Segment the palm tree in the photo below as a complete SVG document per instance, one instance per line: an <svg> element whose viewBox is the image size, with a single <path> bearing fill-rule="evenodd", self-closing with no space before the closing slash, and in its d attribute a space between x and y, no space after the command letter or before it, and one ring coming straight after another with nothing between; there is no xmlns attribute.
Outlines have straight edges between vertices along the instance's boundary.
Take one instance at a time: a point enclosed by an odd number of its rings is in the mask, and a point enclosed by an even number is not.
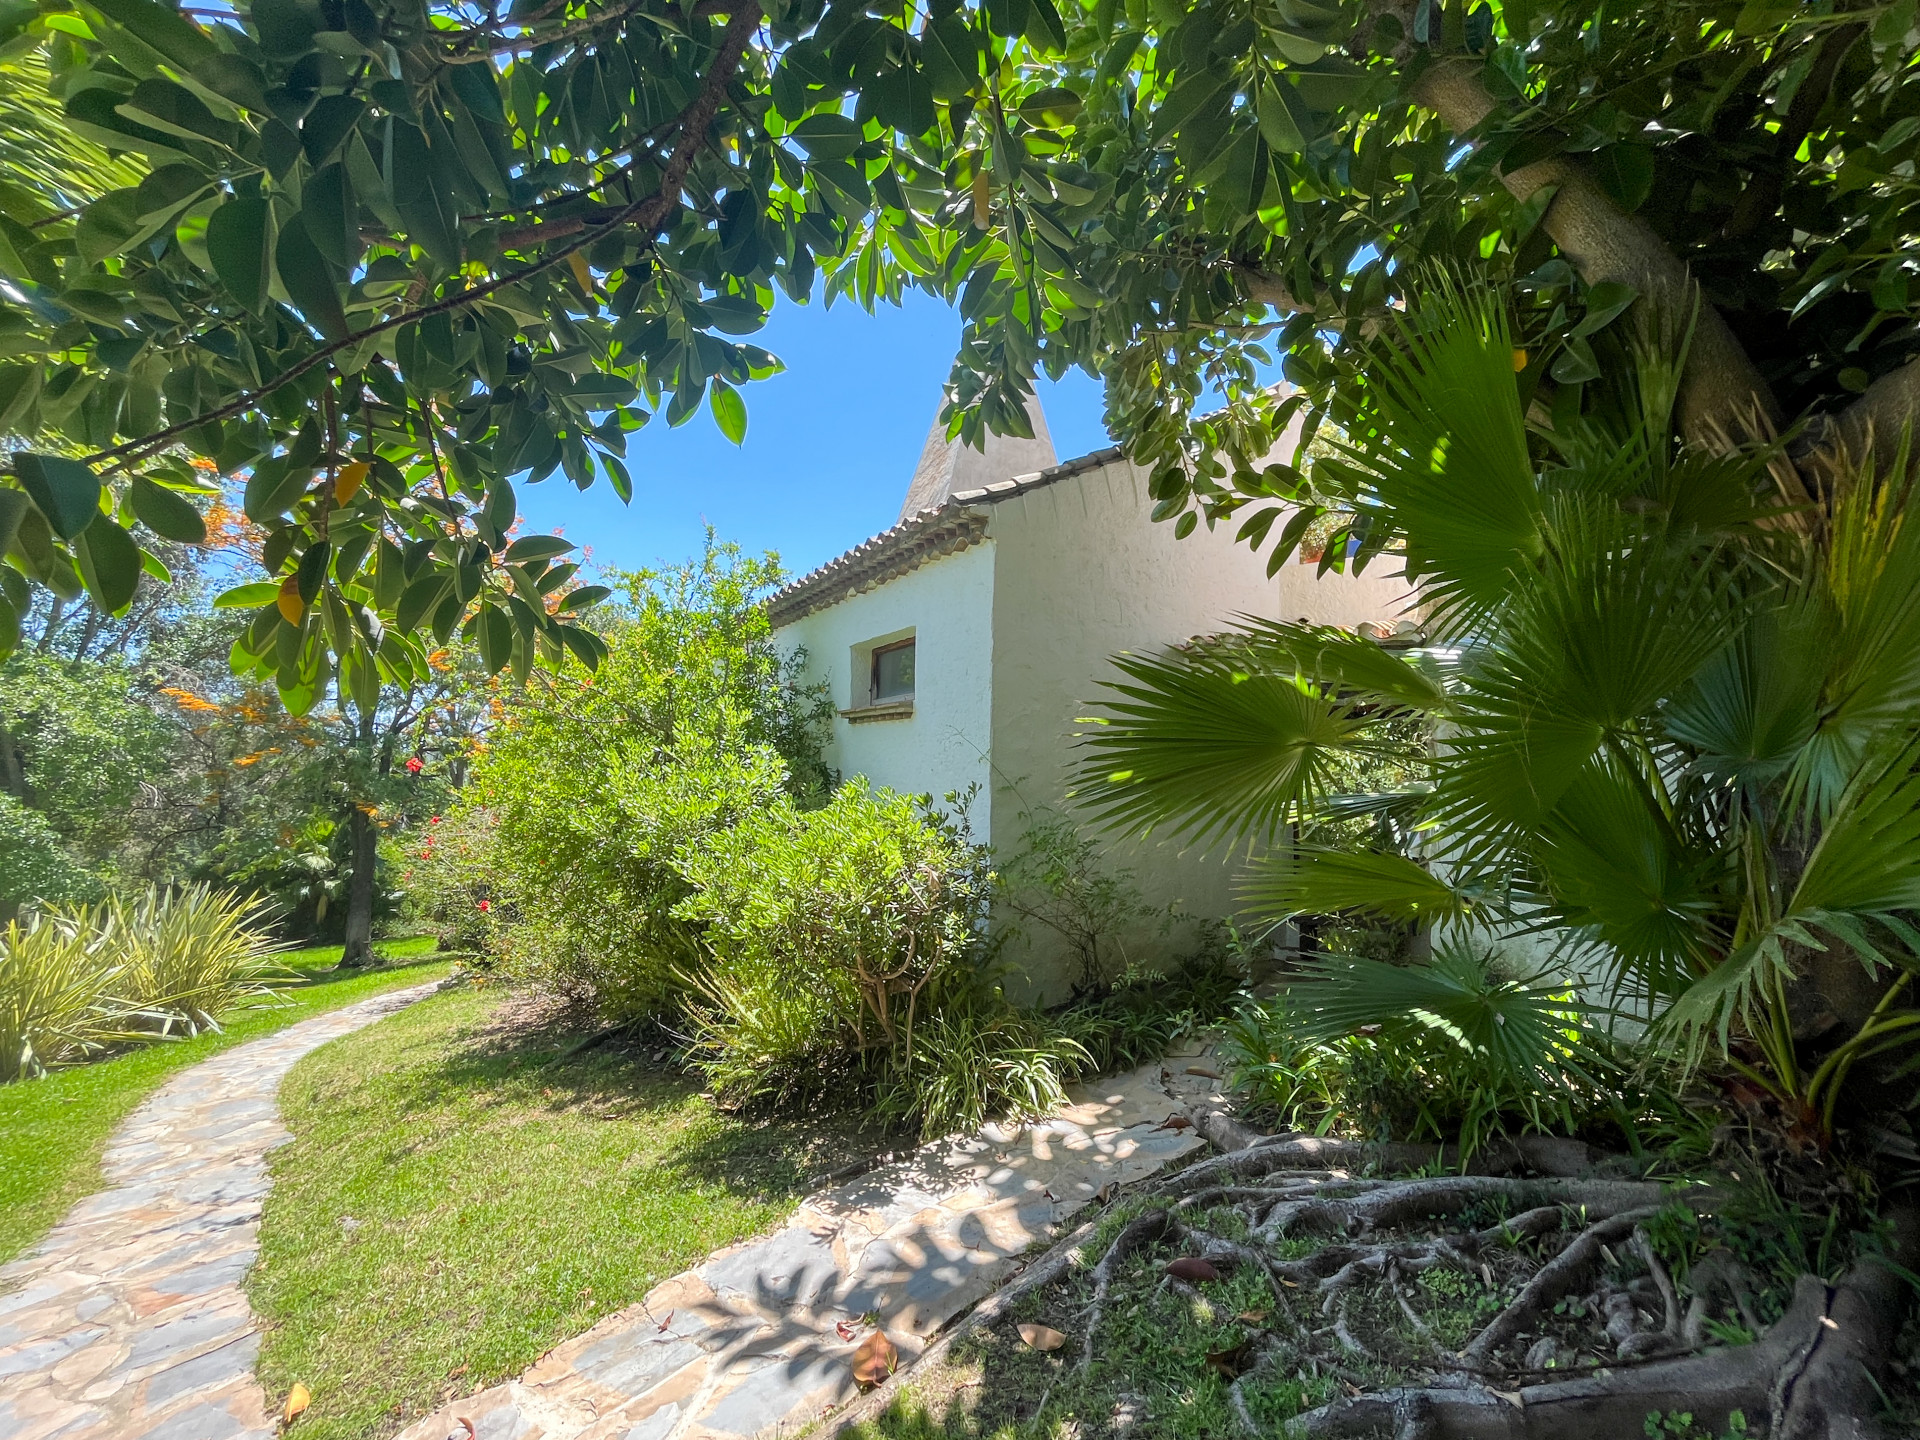
<svg viewBox="0 0 1920 1440"><path fill-rule="evenodd" d="M75 132L53 91L53 82L44 48L16 49L0 58L0 176L0 212L27 226L81 206L111 190L138 186L148 170L145 160L109 150ZM65 43L68 37L56 35L51 43Z"/></svg>
<svg viewBox="0 0 1920 1440"><path fill-rule="evenodd" d="M1425 647L1402 652L1338 630L1256 621L1222 641L1153 657L1124 657L1101 722L1085 734L1080 793L1110 824L1253 842L1244 896L1269 917L1346 912L1530 942L1596 959L1613 995L1695 1056L1709 1043L1785 1109L1788 1127L1823 1138L1853 1067L1920 1036L1920 1010L1902 1008L1920 944L1911 913L1920 909L1920 528L1907 515L1912 473L1840 469L1807 493L1769 445L1692 449L1675 439L1672 411L1682 343L1623 342L1612 383L1590 388L1588 406L1530 404L1500 299L1438 279L1370 356L1367 398L1313 481L1354 515L1371 548L1400 541L1423 620ZM1412 716L1431 727L1414 779L1384 795L1339 794L1343 766L1394 750L1389 731ZM1364 813L1390 815L1415 842L1401 848L1315 843L1329 819Z"/></svg>

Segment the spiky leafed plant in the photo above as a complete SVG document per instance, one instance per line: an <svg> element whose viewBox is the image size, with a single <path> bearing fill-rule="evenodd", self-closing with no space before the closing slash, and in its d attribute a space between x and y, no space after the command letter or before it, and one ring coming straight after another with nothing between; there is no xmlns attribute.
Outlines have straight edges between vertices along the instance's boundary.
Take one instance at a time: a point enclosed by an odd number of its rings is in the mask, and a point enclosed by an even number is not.
<svg viewBox="0 0 1920 1440"><path fill-rule="evenodd" d="M1920 1010L1903 1007L1920 942L1911 911L1920 908L1920 527L1908 513L1912 474L1839 470L1814 494L1782 491L1764 449L1694 450L1676 440L1672 417L1678 345L1633 345L1585 410L1521 396L1514 343L1499 296L1437 280L1415 313L1399 317L1371 354L1366 400L1316 480L1381 534L1399 537L1419 602L1428 648L1398 652L1341 631L1258 621L1206 648L1124 659L1102 721L1083 737L1082 795L1113 824L1250 840L1266 848L1245 876L1247 899L1272 916L1341 912L1531 934L1599 958L1613 985L1671 1038L1718 1046L1809 1130L1828 1131L1850 1070L1920 1035ZM1373 799L1335 794L1343 763L1384 749L1390 725L1423 716L1436 739L1415 783ZM1288 835L1369 806L1397 809L1418 841L1401 853L1288 843Z"/></svg>

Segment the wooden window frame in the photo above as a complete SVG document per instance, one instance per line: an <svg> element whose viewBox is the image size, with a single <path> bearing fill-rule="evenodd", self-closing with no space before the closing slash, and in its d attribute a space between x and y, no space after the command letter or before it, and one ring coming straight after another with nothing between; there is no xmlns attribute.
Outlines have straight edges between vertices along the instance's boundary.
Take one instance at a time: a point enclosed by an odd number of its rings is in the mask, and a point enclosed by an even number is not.
<svg viewBox="0 0 1920 1440"><path fill-rule="evenodd" d="M883 656L905 649L914 649L917 644L917 636L910 637L874 648L870 654L869 669L869 705L874 706L897 704L912 701L916 690L911 689L896 695L883 696L880 692L880 664Z"/></svg>

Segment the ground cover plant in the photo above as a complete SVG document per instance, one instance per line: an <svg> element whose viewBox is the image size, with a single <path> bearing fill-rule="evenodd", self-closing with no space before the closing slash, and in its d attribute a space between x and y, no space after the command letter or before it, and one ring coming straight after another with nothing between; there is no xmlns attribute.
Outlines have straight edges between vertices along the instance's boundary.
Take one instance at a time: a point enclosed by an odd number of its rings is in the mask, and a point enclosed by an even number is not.
<svg viewBox="0 0 1920 1440"><path fill-rule="evenodd" d="M467 986L440 994L304 1058L282 1087L281 1106L295 1140L273 1153L260 1260L246 1281L251 1304L270 1323L259 1373L276 1400L298 1381L313 1395L297 1429L330 1440L382 1436L447 1398L518 1373L550 1348L722 1246L774 1225L823 1174L884 1143L883 1134L857 1131L844 1113L821 1124L732 1117L716 1108L655 1035L645 1047L579 1046L579 1023L500 985Z"/></svg>
<svg viewBox="0 0 1920 1440"><path fill-rule="evenodd" d="M378 942L381 964L358 972L336 972L340 946L281 952L275 959L292 977L277 986L274 1004L228 1016L222 1028L66 1069L35 1080L0 1087L0 1262L13 1257L44 1233L75 1201L100 1188L99 1158L113 1130L150 1092L179 1070L226 1049L328 1010L392 989L444 978L449 963L433 955L431 940L402 939Z"/></svg>

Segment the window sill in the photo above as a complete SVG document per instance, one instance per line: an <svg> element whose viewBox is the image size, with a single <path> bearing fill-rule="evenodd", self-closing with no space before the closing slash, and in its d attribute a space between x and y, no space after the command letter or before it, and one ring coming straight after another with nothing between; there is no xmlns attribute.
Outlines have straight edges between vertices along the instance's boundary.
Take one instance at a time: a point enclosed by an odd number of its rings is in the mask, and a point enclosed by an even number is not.
<svg viewBox="0 0 1920 1440"><path fill-rule="evenodd" d="M914 711L914 703L911 698L861 707L840 710L838 714L852 724L872 723L882 721L912 719Z"/></svg>

